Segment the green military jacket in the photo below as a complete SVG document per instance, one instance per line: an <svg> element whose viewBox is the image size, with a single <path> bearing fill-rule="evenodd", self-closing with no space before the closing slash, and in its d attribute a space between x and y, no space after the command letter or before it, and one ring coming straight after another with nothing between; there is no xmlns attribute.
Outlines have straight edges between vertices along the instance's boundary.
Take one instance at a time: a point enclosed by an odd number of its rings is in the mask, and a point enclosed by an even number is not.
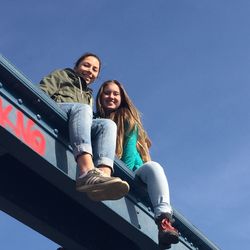
<svg viewBox="0 0 250 250"><path fill-rule="evenodd" d="M68 69L54 71L50 74L42 79L40 83L40 88L54 100L59 103L67 102L70 103L76 103L74 102L86 104L93 106L93 100L92 91L81 77L76 74L74 70L67 68Z"/></svg>

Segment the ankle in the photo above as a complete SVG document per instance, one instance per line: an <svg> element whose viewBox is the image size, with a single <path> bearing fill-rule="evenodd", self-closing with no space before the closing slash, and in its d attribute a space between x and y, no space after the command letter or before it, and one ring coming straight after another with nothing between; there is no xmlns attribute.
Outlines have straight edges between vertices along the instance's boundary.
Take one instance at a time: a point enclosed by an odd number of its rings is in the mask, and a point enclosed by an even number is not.
<svg viewBox="0 0 250 250"><path fill-rule="evenodd" d="M110 176L111 176L112 172L111 168L107 166L103 165L99 165L98 168L98 169L104 173L105 175Z"/></svg>
<svg viewBox="0 0 250 250"><path fill-rule="evenodd" d="M79 168L79 178L81 176L82 177L86 175L90 170L94 169L94 166L93 168L84 166L78 166Z"/></svg>
<svg viewBox="0 0 250 250"><path fill-rule="evenodd" d="M77 158L77 165L79 169L79 174L81 175L85 173L86 173L94 168L94 165L92 160L92 156L90 154L84 153L80 155Z"/></svg>
<svg viewBox="0 0 250 250"><path fill-rule="evenodd" d="M172 215L173 214L167 213L163 213L161 214L155 218L155 223L157 224L162 223L160 222L164 219L167 219L171 224L174 223L175 220L174 219Z"/></svg>

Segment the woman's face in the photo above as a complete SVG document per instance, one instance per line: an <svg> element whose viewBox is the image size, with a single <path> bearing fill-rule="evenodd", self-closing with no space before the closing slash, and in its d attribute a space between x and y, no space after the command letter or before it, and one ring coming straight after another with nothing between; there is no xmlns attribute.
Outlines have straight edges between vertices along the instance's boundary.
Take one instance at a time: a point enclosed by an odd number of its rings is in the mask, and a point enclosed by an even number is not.
<svg viewBox="0 0 250 250"><path fill-rule="evenodd" d="M100 98L101 98L101 104L104 110L107 111L113 111L119 108L119 107L121 103L121 97L120 88L115 83L109 82L104 88Z"/></svg>
<svg viewBox="0 0 250 250"><path fill-rule="evenodd" d="M94 82L98 75L99 74L100 66L99 60L95 57L91 56L87 56L89 57L84 58L74 70L78 74L84 79L87 84L92 84L90 83Z"/></svg>

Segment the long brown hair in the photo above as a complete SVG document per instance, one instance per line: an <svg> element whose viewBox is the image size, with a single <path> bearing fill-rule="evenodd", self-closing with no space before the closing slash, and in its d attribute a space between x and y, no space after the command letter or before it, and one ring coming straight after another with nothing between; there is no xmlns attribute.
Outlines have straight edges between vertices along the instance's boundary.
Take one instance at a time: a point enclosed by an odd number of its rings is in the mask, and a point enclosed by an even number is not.
<svg viewBox="0 0 250 250"><path fill-rule="evenodd" d="M121 83L116 80L108 80L103 83L100 88L97 95L96 102L96 106L98 114L103 118L108 118L113 120L117 125L117 139L116 154L120 159L123 154L124 138L130 134L130 132L136 129L138 130L137 148L144 162L150 161L149 147L151 146L151 142L147 134L142 125L140 112L138 111L129 97ZM119 87L121 98L121 103L118 109L112 112L108 112L103 108L101 100L105 88L109 83L114 83Z"/></svg>

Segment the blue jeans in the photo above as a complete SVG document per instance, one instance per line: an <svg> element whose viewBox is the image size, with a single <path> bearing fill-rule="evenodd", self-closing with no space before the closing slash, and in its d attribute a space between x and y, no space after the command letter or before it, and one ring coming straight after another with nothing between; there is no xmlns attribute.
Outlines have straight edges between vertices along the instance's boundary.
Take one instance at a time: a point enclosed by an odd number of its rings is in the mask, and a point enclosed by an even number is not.
<svg viewBox="0 0 250 250"><path fill-rule="evenodd" d="M115 153L116 143L116 137L117 129L116 125L112 120L108 119L93 119L93 113L92 109L89 105L85 104L75 103L58 103L61 109L65 111L68 115L69 129L69 133L70 141L75 159L80 155L84 153L90 154L93 158L93 162L96 167L100 165L104 165L109 166L113 170L113 165Z"/></svg>
<svg viewBox="0 0 250 250"><path fill-rule="evenodd" d="M169 187L167 179L163 169L159 163L153 161L149 161L149 162L144 163L140 168L135 171L136 177L142 180L147 186L148 193L152 204L154 209L155 219L163 213L168 213L172 215L173 211L170 204L170 200Z"/></svg>

